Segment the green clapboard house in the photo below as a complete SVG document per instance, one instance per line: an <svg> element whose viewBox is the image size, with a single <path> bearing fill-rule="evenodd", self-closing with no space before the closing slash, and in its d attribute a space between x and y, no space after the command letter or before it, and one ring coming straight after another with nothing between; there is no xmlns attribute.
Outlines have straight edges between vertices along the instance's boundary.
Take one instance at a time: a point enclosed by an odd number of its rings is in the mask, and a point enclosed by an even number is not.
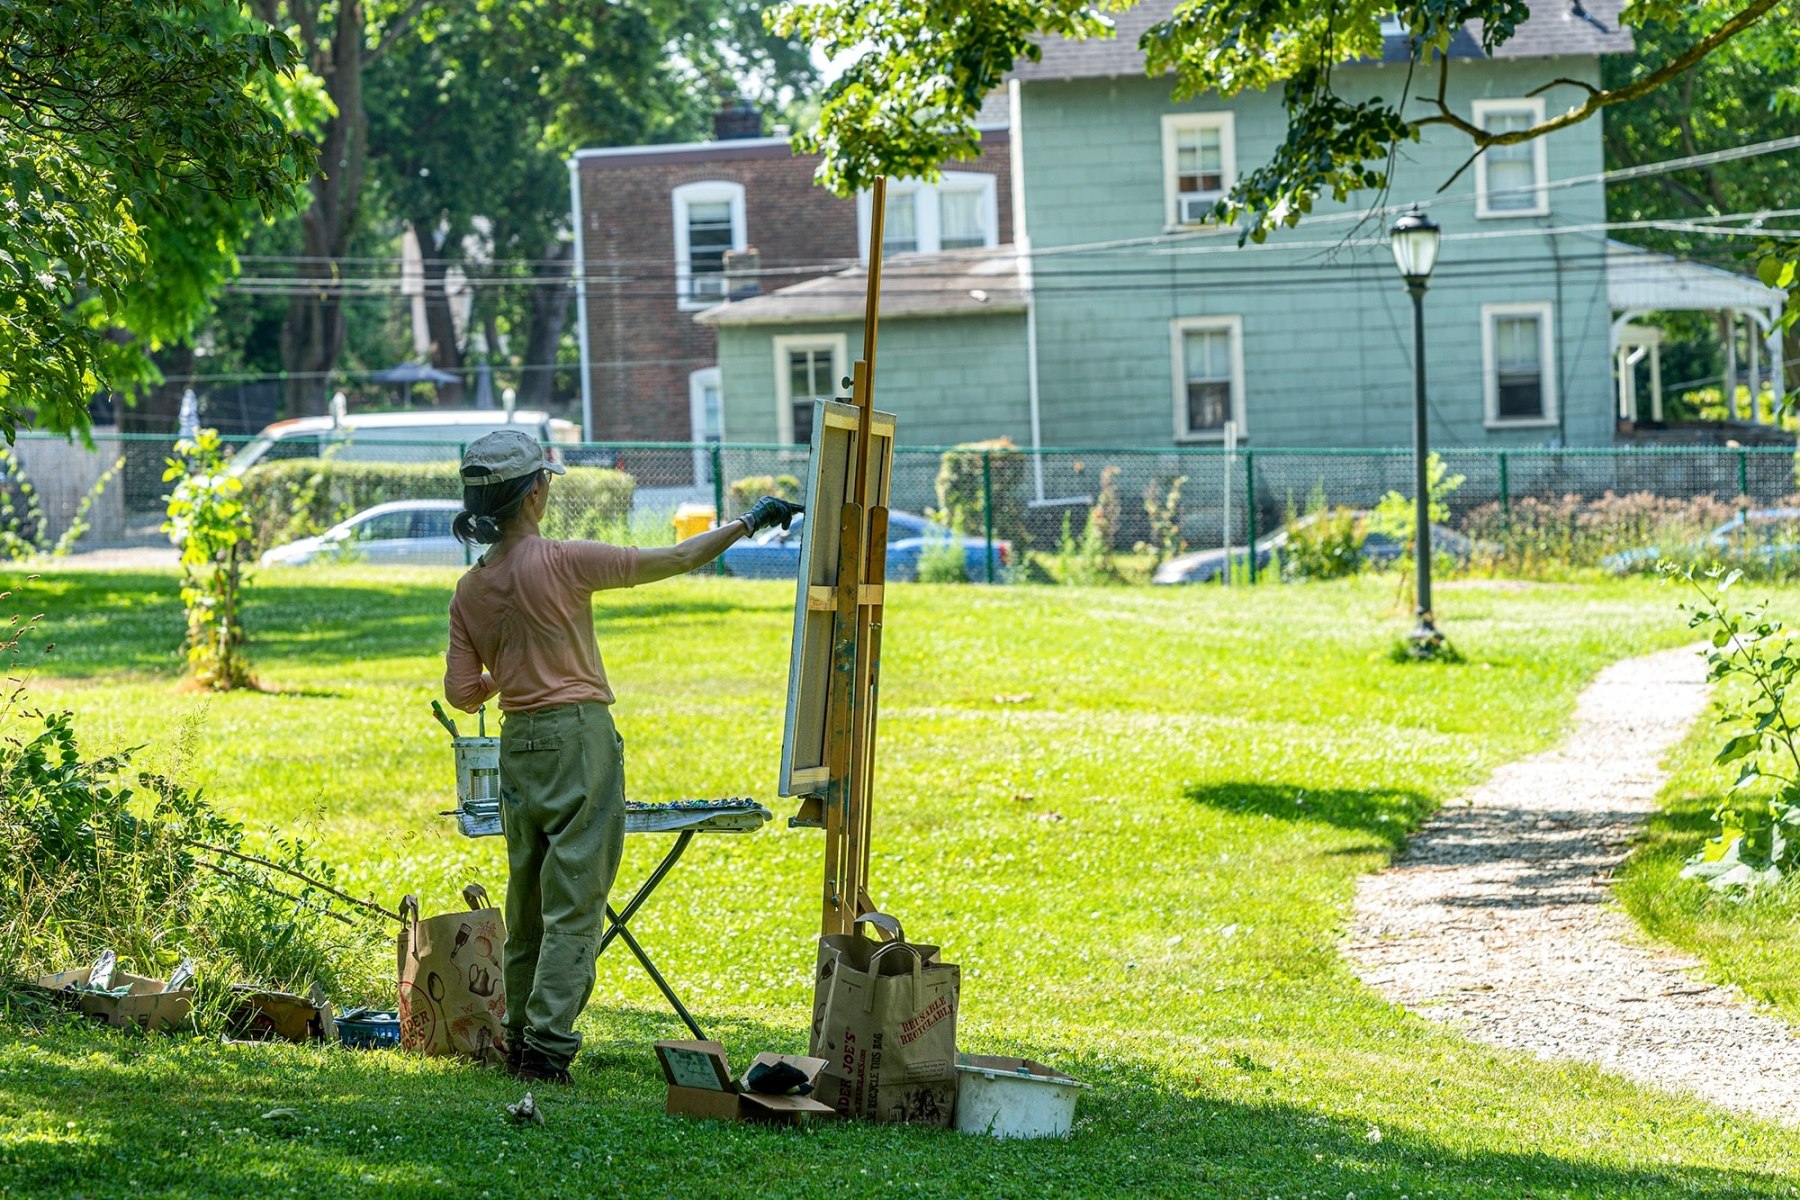
<svg viewBox="0 0 1800 1200"><path fill-rule="evenodd" d="M1021 446L1166 448L1218 444L1230 420L1248 444L1261 447L1400 447L1411 442L1413 340L1410 303L1386 237L1395 205L1424 201L1445 235L1426 301L1428 388L1434 446L1485 448L1606 445L1615 441L1625 392L1612 373L1629 312L1609 294L1608 261L1634 252L1607 238L1600 119L1468 161L1469 141L1440 125L1400 150L1389 194L1322 200L1306 220L1257 247L1205 222L1209 207L1241 174L1267 161L1287 130L1277 94L1175 101L1169 78L1146 78L1137 36L1173 4L1151 0L1121 16L1116 40L1046 44L1041 63L1022 64L1008 87L1014 243L970 248L949 245L957 214L934 210L930 188L901 188L889 199L876 402L899 416L903 444L940 445L1005 436ZM855 268L701 313L717 331L726 428L733 442L805 440L812 398L835 395L860 349L864 272ZM1631 49L1615 0L1589 2L1581 20L1562 2L1544 3L1494 58L1467 32L1453 42L1446 101L1462 117L1491 129L1525 127L1579 99L1582 84L1599 84L1601 55ZM1770 298L1751 281L1658 257L1638 310L1682 307L1683 269L1732 293L1705 306L1766 310ZM1397 95L1409 86L1406 43L1396 27L1383 61L1348 64L1334 78L1346 98Z"/></svg>

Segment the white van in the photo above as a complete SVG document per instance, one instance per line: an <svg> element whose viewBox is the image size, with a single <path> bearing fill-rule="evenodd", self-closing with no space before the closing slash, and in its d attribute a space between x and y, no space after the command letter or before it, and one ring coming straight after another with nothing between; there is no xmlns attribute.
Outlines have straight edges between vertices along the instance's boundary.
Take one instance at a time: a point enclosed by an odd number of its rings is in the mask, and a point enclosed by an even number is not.
<svg viewBox="0 0 1800 1200"><path fill-rule="evenodd" d="M330 449L337 460L370 460L388 462L428 462L460 459L463 447L487 433L507 427L524 428L551 449L550 457L561 459L554 447L580 443L580 428L570 421L554 418L539 410L474 409L352 414L335 404L333 415L290 419L269 425L233 457L227 471L236 476L259 462L320 456Z"/></svg>

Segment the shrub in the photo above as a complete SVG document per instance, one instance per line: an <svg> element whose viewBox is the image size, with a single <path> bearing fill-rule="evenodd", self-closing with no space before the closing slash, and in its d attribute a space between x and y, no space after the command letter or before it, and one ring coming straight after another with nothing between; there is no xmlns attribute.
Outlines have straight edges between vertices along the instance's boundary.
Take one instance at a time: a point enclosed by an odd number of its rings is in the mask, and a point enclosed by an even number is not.
<svg viewBox="0 0 1800 1200"><path fill-rule="evenodd" d="M1342 578L1357 574L1363 565L1362 551L1367 529L1353 511L1341 506L1327 506L1322 483L1309 500L1306 518L1297 517L1290 508L1285 526L1287 537L1282 553L1282 577L1291 580L1316 580Z"/></svg>
<svg viewBox="0 0 1800 1200"><path fill-rule="evenodd" d="M572 466L552 483L550 501L543 524L544 536L555 538L601 540L617 539L617 530L629 528L636 483L630 475L613 469Z"/></svg>
<svg viewBox="0 0 1800 1200"><path fill-rule="evenodd" d="M162 527L181 552L182 582L180 594L187 615L186 655L194 681L219 692L254 685L243 649L245 633L241 615L240 596L252 525L242 497L242 480L226 473L226 463L217 431L204 428L193 438L176 442L176 456L167 460L164 481L177 483L167 498L167 519Z"/></svg>
<svg viewBox="0 0 1800 1200"><path fill-rule="evenodd" d="M935 482L937 508L925 514L961 536L986 537L987 527L983 499L991 490L993 538L1012 542L1017 553L1024 554L1031 540L1025 523L1025 508L1027 459L1008 438L963 444L943 452ZM984 457L989 477L984 484Z"/></svg>
<svg viewBox="0 0 1800 1200"><path fill-rule="evenodd" d="M1608 492L1595 501L1572 494L1548 498L1526 497L1513 502L1509 513L1492 503L1477 507L1465 518L1462 528L1484 551L1481 565L1510 575L1531 576L1556 575L1574 568L1595 568L1622 551L1654 549L1676 557L1695 546L1707 533L1730 519L1736 508L1711 496L1682 499L1641 492L1622 495ZM1621 565L1633 570L1654 571L1658 555L1646 554Z"/></svg>
<svg viewBox="0 0 1800 1200"><path fill-rule="evenodd" d="M1166 490L1159 489L1154 483L1146 486L1143 498L1144 509L1149 522L1151 534L1149 542L1139 542L1134 550L1141 555L1151 555L1155 567L1182 553L1187 547L1180 530L1180 508L1183 488L1189 477L1182 475L1169 480Z"/></svg>
<svg viewBox="0 0 1800 1200"><path fill-rule="evenodd" d="M1417 499L1391 490L1380 499L1371 521L1371 528L1392 537L1404 546L1406 555L1410 558L1417 531ZM1463 475L1449 475L1445 463L1436 453L1430 453L1426 465L1429 519L1432 524L1440 524L1449 518L1448 497L1466 481Z"/></svg>
<svg viewBox="0 0 1800 1200"><path fill-rule="evenodd" d="M92 962L101 949L112 949L139 974L164 977L181 957L194 959L203 1006L216 1016L230 983L241 981L299 991L316 981L335 992L375 992L367 913L335 888L333 867L315 860L301 842L281 842L268 857L252 851L242 826L223 817L201 794L164 775L133 769L134 750L95 756L80 743L72 713L33 711L21 687L0 698L0 973L24 977ZM14 626L0 650L15 662L26 625ZM178 757L191 757L192 729L177 742Z"/></svg>
<svg viewBox="0 0 1800 1200"><path fill-rule="evenodd" d="M785 474L748 476L731 482L728 488L729 499L733 513L746 510L765 494L781 499L793 501L800 499L800 482L795 476ZM727 519L726 514L718 514L721 521Z"/></svg>
<svg viewBox="0 0 1800 1200"><path fill-rule="evenodd" d="M922 550L918 562L917 581L925 583L968 583L966 554L962 543L951 538L932 539Z"/></svg>
<svg viewBox="0 0 1800 1200"><path fill-rule="evenodd" d="M1056 557L1055 576L1058 583L1075 586L1108 586L1125 582L1094 523L1089 521L1080 540L1073 537L1066 520Z"/></svg>
<svg viewBox="0 0 1800 1200"><path fill-rule="evenodd" d="M252 548L257 551L300 537L316 535L351 514L383 502L416 499L460 499L461 484L455 463L391 463L304 458L260 463L242 475L244 503L253 520ZM624 526L629 516L636 484L628 474L607 468L572 466L552 483L551 503L544 522L545 536L568 538L594 538Z"/></svg>
<svg viewBox="0 0 1800 1200"><path fill-rule="evenodd" d="M1698 604L1684 606L1691 627L1704 633L1709 641L1709 681L1728 685L1720 689L1717 723L1725 739L1713 760L1718 766L1736 765L1738 776L1713 814L1719 830L1686 864L1681 877L1704 881L1712 890L1736 894L1775 884L1800 867L1800 731L1785 713L1785 698L1800 682L1800 658L1793 654L1792 633L1768 613L1768 602L1747 606L1728 605L1728 593L1742 573L1715 569L1703 573L1670 564L1663 568L1664 577L1684 580L1698 593Z"/></svg>

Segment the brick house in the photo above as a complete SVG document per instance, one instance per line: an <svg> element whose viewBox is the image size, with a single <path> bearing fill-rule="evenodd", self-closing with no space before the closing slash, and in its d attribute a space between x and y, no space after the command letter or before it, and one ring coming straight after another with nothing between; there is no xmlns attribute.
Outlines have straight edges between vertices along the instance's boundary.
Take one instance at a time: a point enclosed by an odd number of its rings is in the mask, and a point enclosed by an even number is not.
<svg viewBox="0 0 1800 1200"><path fill-rule="evenodd" d="M858 263L868 224L868 198L840 199L812 182L817 156L794 154L786 137L761 137L759 115L740 105L716 117L714 141L580 150L569 162L577 258L585 266L577 285L578 331L587 370L582 391L586 439L613 442L705 442L725 439L715 330L692 318L720 304L830 274ZM936 185L898 180L890 184L885 244L888 253L996 246L1010 241L1012 208L1007 118L998 111L982 123L982 156L957 165ZM827 355L796 345L788 370L818 394L834 394ZM704 454L696 453L692 483L709 482Z"/></svg>

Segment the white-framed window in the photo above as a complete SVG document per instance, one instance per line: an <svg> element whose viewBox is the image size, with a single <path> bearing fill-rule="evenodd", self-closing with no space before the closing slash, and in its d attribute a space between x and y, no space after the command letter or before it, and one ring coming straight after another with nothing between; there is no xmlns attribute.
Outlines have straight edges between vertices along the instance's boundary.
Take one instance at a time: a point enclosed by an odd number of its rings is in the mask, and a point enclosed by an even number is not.
<svg viewBox="0 0 1800 1200"><path fill-rule="evenodd" d="M810 444L812 432L813 401L820 399L834 399L842 393L840 380L846 372L847 351L845 334L786 335L773 337L774 364L776 380L778 441L783 445Z"/></svg>
<svg viewBox="0 0 1800 1200"><path fill-rule="evenodd" d="M932 185L915 180L894 180L888 184L883 236L883 255L912 252L933 253L948 250L990 247L998 244L997 186L994 175L966 172L944 172L940 181ZM867 252L873 198L867 191L858 196L858 246Z"/></svg>
<svg viewBox="0 0 1800 1200"><path fill-rule="evenodd" d="M1235 184L1234 118L1232 112L1165 114L1162 118L1162 133L1165 201L1165 223L1168 227L1195 226L1206 222L1213 207Z"/></svg>
<svg viewBox="0 0 1800 1200"><path fill-rule="evenodd" d="M1484 305L1481 310L1486 424L1491 427L1553 425L1557 419L1557 404L1552 305L1549 301Z"/></svg>
<svg viewBox="0 0 1800 1200"><path fill-rule="evenodd" d="M695 484L713 484L712 456L708 447L724 441L721 368L714 366L692 372L689 377L691 441L697 446L693 452Z"/></svg>
<svg viewBox="0 0 1800 1200"><path fill-rule="evenodd" d="M1177 441L1222 440L1227 420L1236 422L1241 436L1245 431L1244 380L1241 320L1240 316L1179 318L1171 322L1174 434Z"/></svg>
<svg viewBox="0 0 1800 1200"><path fill-rule="evenodd" d="M746 249L745 190L742 184L726 181L700 181L677 186L672 193L678 307L684 311L698 310L721 302L728 295L723 261L726 251Z"/></svg>
<svg viewBox="0 0 1800 1200"><path fill-rule="evenodd" d="M1477 218L1544 215L1549 212L1545 140L1541 137L1524 142L1485 148L1476 160L1476 214ZM1473 101L1474 124L1487 131L1496 133L1515 132L1531 128L1543 122L1545 109L1543 97Z"/></svg>

